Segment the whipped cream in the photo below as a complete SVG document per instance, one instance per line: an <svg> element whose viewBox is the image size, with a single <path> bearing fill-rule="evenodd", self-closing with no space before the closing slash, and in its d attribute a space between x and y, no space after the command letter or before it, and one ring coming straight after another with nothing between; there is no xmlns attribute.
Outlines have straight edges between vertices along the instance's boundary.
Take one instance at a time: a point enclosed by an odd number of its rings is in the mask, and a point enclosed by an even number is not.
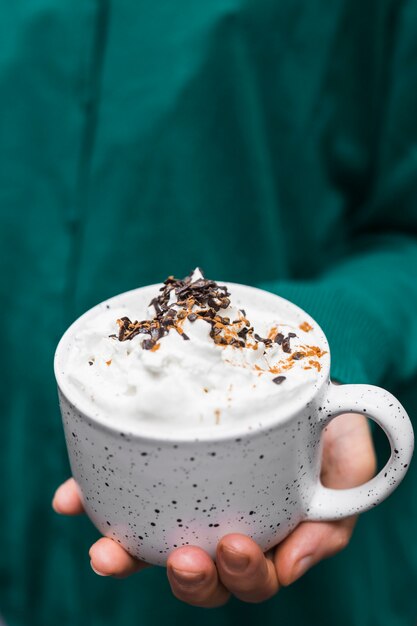
<svg viewBox="0 0 417 626"><path fill-rule="evenodd" d="M74 335L65 366L65 375L74 392L87 399L95 415L106 416L114 423L119 417L129 421L150 422L166 428L194 428L200 426L220 427L224 424L246 419L258 421L263 412L288 404L317 380L326 353L321 333L289 309L281 310L255 307L253 302L234 303L233 290L205 280L198 268L182 282L169 277L146 309L141 302L136 306L132 303L100 307L95 316L90 316Z"/></svg>

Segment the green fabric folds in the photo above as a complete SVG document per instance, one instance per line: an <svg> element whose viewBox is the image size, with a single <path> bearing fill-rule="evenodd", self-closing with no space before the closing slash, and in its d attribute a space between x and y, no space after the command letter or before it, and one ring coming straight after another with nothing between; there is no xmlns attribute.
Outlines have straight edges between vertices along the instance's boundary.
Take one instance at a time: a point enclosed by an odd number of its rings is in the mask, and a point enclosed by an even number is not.
<svg viewBox="0 0 417 626"><path fill-rule="evenodd" d="M0 3L0 295L1 395L0 475L2 479L2 508L0 518L0 611L9 626L125 626L133 624L263 625L414 626L417 618L415 587L417 579L417 462L413 462L404 483L385 503L361 517L348 550L317 567L298 583L261 605L246 605L237 600L212 611L183 605L171 595L163 568L152 568L126 581L95 577L89 566L88 548L98 535L86 518L65 519L53 513L49 504L55 489L69 472L52 368L55 346L67 326L85 310L111 295L160 280L172 273L182 277L198 264L213 278L263 286L302 305L320 323L330 339L333 376L343 381L383 384L400 397L415 422L417 411L417 80L417 2L337 0L332 1L236 0L158 0L30 0ZM381 462L386 452L385 437L376 429L375 438Z"/></svg>

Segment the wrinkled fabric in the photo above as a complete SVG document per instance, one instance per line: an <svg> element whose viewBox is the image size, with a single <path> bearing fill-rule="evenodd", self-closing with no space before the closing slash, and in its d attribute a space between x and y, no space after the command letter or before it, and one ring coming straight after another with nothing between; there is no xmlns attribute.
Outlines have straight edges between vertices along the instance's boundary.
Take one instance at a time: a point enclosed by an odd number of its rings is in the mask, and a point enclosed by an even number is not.
<svg viewBox="0 0 417 626"><path fill-rule="evenodd" d="M95 577L89 566L88 549L98 534L86 518L61 518L49 508L53 491L69 474L52 365L55 346L67 326L80 314L103 299L129 289L163 280L169 273L182 277L199 264L210 277L262 286L297 302L316 318L330 338L333 376L341 381L383 384L399 397L415 420L417 409L417 2L341 0L211 0L205 3L188 0L149 2L138 0L31 0L0 3L0 182L1 408L0 468L3 494L0 521L0 611L9 626L96 626L141 624L262 625L415 626L417 567L417 463L412 463L406 479L389 500L361 517L349 548L267 602L251 606L234 598L222 608L208 610L187 606L172 596L163 568L151 568L125 581ZM385 438L378 429L374 434L381 463L388 453Z"/></svg>

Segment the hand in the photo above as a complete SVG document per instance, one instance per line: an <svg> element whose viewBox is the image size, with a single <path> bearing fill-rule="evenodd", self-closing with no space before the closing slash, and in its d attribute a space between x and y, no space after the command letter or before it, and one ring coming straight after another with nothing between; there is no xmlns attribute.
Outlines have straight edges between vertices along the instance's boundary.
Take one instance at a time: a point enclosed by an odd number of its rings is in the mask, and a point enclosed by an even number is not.
<svg viewBox="0 0 417 626"><path fill-rule="evenodd" d="M356 516L332 522L303 522L280 544L264 554L255 542L243 534L233 533L223 536L217 547L216 564L203 549L193 546L185 546L175 549L170 555L167 562L167 574L173 593L177 598L194 606L209 607L221 606L227 602L231 593L242 601L257 603L272 597L280 587L290 585L316 563L339 552L348 544L356 521ZM335 418L325 430L321 479L325 486L336 488L348 488L364 483L372 477L376 470L376 460L372 440L366 419L362 415L348 414ZM151 565L135 559L111 539L102 537L90 549L91 566L96 573L103 576L125 577ZM69 515L82 513L83 509L77 485L72 477L59 487L53 499L53 507L56 512Z"/></svg>

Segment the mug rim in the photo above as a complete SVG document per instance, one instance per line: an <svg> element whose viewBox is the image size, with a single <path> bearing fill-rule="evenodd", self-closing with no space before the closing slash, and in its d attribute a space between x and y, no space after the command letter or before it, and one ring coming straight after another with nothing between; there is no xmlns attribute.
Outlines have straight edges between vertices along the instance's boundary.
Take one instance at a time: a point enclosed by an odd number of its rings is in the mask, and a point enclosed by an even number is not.
<svg viewBox="0 0 417 626"><path fill-rule="evenodd" d="M132 297L136 292L147 290L154 294L164 283L157 283L136 288L122 292L104 300L90 308L74 320L60 338L54 354L54 375L60 392L74 409L78 411L84 420L90 421L100 428L117 435L122 433L132 439L152 442L185 444L189 443L225 441L230 439L251 437L288 423L319 394L325 384L330 382L330 349L326 335L315 319L300 307L289 300L272 292L252 286L228 281L215 280L218 283L229 287L258 292L265 297L282 301L294 311L296 315L314 326L315 334L319 335L321 348L326 351L321 362L322 367L314 381L289 408L288 413L274 413L271 420L271 410L262 424L251 427L247 425L247 420L242 423L234 422L221 426L217 432L213 433L213 426L197 427L181 430L179 435L157 424L153 430L147 423L145 427L139 418L135 424L131 421L128 428L122 423L113 423L105 412L94 414L88 401L81 395L73 392L70 383L67 382L65 372L65 351L68 347L74 334L86 321L108 305L117 303L122 297Z"/></svg>

